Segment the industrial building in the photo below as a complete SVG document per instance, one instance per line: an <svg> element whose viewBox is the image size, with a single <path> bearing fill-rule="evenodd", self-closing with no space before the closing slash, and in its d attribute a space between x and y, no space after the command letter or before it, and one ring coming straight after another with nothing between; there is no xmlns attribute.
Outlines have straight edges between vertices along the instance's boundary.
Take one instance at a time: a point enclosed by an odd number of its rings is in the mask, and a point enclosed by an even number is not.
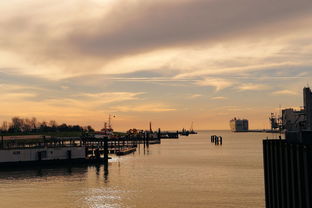
<svg viewBox="0 0 312 208"><path fill-rule="evenodd" d="M266 208L282 208L286 207L293 208L305 208L312 207L312 123L312 93L310 88L303 88L304 105L304 109L297 111L290 109L283 110L282 120L285 131L285 140L281 139L267 139L263 141L263 152L265 187Z"/></svg>

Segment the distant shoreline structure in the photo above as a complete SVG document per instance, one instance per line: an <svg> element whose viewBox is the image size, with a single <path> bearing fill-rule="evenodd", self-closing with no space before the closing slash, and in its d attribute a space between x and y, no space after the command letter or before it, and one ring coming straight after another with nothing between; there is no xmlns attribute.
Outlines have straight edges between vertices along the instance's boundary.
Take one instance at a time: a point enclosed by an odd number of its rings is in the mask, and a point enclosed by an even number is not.
<svg viewBox="0 0 312 208"><path fill-rule="evenodd" d="M246 119L237 119L235 116L234 118L230 120L230 128L232 132L248 132L249 130L249 121Z"/></svg>
<svg viewBox="0 0 312 208"><path fill-rule="evenodd" d="M280 133L280 131L279 130L269 129L249 129L249 121L246 119L237 119L235 116L234 118L230 120L230 129L232 132L239 133L249 132L260 133Z"/></svg>

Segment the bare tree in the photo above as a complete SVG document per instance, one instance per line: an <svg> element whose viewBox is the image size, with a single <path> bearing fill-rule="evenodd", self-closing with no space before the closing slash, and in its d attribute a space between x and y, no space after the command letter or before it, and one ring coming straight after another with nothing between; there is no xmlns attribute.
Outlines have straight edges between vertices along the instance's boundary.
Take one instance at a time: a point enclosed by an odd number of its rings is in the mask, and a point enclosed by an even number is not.
<svg viewBox="0 0 312 208"><path fill-rule="evenodd" d="M20 132L22 131L23 123L24 125L24 120L18 117L13 117L12 120L11 128L12 128L14 132Z"/></svg>
<svg viewBox="0 0 312 208"><path fill-rule="evenodd" d="M24 120L23 127L22 128L23 132L30 132L32 129L32 123L30 119L26 118Z"/></svg>
<svg viewBox="0 0 312 208"><path fill-rule="evenodd" d="M34 117L31 119L31 123L32 129L36 129L38 125L37 119Z"/></svg>
<svg viewBox="0 0 312 208"><path fill-rule="evenodd" d="M4 132L8 131L9 126L7 121L3 121L1 128L1 131L5 131Z"/></svg>
<svg viewBox="0 0 312 208"><path fill-rule="evenodd" d="M55 120L51 120L50 122L49 120L49 126L52 127L57 127L57 122Z"/></svg>

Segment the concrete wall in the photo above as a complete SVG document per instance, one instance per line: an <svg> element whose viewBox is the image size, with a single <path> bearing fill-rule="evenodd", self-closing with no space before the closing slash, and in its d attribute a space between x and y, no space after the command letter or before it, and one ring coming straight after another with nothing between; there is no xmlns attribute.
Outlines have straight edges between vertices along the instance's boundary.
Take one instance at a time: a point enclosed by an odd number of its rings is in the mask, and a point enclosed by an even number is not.
<svg viewBox="0 0 312 208"><path fill-rule="evenodd" d="M265 180L265 188L266 208L305 208L312 207L312 145L296 144L290 144L283 140L263 140L263 147L264 170Z"/></svg>
<svg viewBox="0 0 312 208"><path fill-rule="evenodd" d="M68 151L71 151L71 158L74 159L85 158L85 148L83 147L62 147L58 148L42 148L24 149L0 150L0 162L9 162L30 161L39 161L38 152L41 152L41 160L47 160L66 159L70 159L68 158L69 156Z"/></svg>

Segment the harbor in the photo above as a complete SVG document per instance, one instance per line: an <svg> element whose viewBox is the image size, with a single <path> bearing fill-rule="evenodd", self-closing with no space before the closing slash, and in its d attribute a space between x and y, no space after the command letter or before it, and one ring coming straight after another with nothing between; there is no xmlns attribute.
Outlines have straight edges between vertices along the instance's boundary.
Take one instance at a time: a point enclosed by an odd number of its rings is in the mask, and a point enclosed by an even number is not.
<svg viewBox="0 0 312 208"><path fill-rule="evenodd" d="M108 154L114 154L118 156L121 156L133 153L137 150L138 145L143 144L144 148L149 148L150 145L161 144L161 139L179 139L179 132L162 132L159 128L156 133L151 130L147 131L131 129L127 133L120 135L115 135L110 123L107 127L106 124L102 130L91 134L84 134L79 137L60 137L40 135L33 135L1 136L0 153L0 166L21 166L61 164L69 164L73 163L81 164L85 163L89 164L102 162L107 163L110 158Z"/></svg>
<svg viewBox="0 0 312 208"><path fill-rule="evenodd" d="M14 1L0 1L0 208L312 208L312 5L311 0L286 0L282 1L260 0L80 0L70 1L40 0Z"/></svg>
<svg viewBox="0 0 312 208"><path fill-rule="evenodd" d="M255 134L249 133L233 133L229 131L199 131L198 134L191 135L177 139L165 139L161 141L161 145L150 145L148 150L143 143L138 146L136 152L121 157L111 154L107 168L104 164L34 167L30 169L0 171L0 181L2 185L0 191L1 196L0 207L6 207L10 206L14 208L25 206L36 208L44 206L48 208L75 207L85 208L106 206L107 207L136 207L141 208L150 207L154 208L159 207L174 207L189 208L191 203L193 207L230 207L243 208L247 207L264 208L264 190L262 160L262 139L273 134L259 133ZM210 135L223 136L223 145L216 146L210 142ZM45 203L52 200L54 203Z"/></svg>

